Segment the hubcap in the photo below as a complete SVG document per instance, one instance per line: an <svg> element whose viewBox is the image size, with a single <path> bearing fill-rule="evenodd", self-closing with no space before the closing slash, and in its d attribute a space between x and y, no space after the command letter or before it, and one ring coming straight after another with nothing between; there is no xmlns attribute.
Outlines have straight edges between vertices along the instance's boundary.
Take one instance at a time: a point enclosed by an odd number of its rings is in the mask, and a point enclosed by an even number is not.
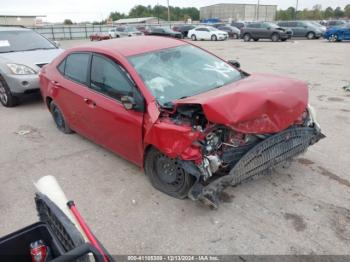
<svg viewBox="0 0 350 262"><path fill-rule="evenodd" d="M169 189L174 191L178 190L183 186L185 179L185 175L184 170L178 165L177 160L169 158L163 155L160 155L156 163L156 170L159 178L162 183L166 185Z"/></svg>
<svg viewBox="0 0 350 262"><path fill-rule="evenodd" d="M1 81L0 83L0 99L3 104L7 104L8 98L5 88L2 83Z"/></svg>

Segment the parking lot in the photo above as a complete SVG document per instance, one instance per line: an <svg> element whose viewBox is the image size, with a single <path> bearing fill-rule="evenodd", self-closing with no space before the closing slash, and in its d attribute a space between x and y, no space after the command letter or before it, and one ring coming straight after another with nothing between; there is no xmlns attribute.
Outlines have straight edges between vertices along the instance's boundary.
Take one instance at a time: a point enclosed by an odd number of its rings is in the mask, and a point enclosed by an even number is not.
<svg viewBox="0 0 350 262"><path fill-rule="evenodd" d="M12 232L38 220L33 199L35 189L32 183L44 175L55 175L69 199L74 199L93 231L111 254L292 254L350 254L350 161L350 93L342 88L350 84L350 43L332 43L322 40L297 40L275 43L269 41L249 42L234 40L219 42L203 41L195 43L226 59L237 59L248 73L264 72L288 76L306 81L310 87L310 102L318 112L318 119L327 138L312 146L307 153L295 161L289 169L278 170L271 175L225 190L227 198L218 210L211 210L191 200L178 200L161 193L152 187L142 170L125 160L76 134L65 135L57 130L51 116L38 96L28 97L21 106L13 108L0 107L0 181L1 185L0 211L0 236ZM61 41L63 49L88 42L87 40Z"/></svg>

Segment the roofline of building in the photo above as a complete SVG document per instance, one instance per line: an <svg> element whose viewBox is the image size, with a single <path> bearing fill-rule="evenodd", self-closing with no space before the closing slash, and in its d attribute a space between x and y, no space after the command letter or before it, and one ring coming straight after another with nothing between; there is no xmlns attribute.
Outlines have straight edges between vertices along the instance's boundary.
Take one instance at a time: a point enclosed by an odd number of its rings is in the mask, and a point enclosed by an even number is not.
<svg viewBox="0 0 350 262"><path fill-rule="evenodd" d="M0 14L0 17L46 17L46 15L21 15L17 14L19 15L11 14Z"/></svg>
<svg viewBox="0 0 350 262"><path fill-rule="evenodd" d="M219 4L215 4L206 6L200 7L200 9L203 8L215 6L226 5L234 5L239 6L237 5L252 6L257 6L257 4L247 4L241 3L243 4L235 3L217 3ZM277 8L278 5L273 5L259 4L259 6L273 6Z"/></svg>

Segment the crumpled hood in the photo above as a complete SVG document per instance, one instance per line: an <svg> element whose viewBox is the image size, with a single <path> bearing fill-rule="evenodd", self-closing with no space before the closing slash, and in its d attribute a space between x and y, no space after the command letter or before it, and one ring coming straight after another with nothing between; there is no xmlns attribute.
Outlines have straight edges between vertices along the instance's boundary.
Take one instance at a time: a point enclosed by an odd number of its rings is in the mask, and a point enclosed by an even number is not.
<svg viewBox="0 0 350 262"><path fill-rule="evenodd" d="M174 101L175 106L186 104L198 104L202 106L205 115L208 121L229 126L236 130L241 132L259 134L276 133L287 128L298 120L307 107L308 101L308 87L306 83L294 79L266 74L254 74L241 80L211 91L183 99Z"/></svg>
<svg viewBox="0 0 350 262"><path fill-rule="evenodd" d="M59 48L57 49L38 50L28 51L17 52L5 53L1 53L0 56L0 61L4 61L7 63L13 63L22 64L30 67L36 70L37 70L41 69L36 65L38 64L42 64L49 63L64 51L64 50Z"/></svg>

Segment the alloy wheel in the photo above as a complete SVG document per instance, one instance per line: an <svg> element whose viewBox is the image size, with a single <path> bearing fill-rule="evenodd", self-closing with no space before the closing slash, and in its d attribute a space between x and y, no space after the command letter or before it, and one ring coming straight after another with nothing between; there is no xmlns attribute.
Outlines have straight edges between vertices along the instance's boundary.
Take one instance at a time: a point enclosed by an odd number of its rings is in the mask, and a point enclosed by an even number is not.
<svg viewBox="0 0 350 262"><path fill-rule="evenodd" d="M7 104L8 100L8 96L5 88L2 82L0 80L0 100L3 104Z"/></svg>

